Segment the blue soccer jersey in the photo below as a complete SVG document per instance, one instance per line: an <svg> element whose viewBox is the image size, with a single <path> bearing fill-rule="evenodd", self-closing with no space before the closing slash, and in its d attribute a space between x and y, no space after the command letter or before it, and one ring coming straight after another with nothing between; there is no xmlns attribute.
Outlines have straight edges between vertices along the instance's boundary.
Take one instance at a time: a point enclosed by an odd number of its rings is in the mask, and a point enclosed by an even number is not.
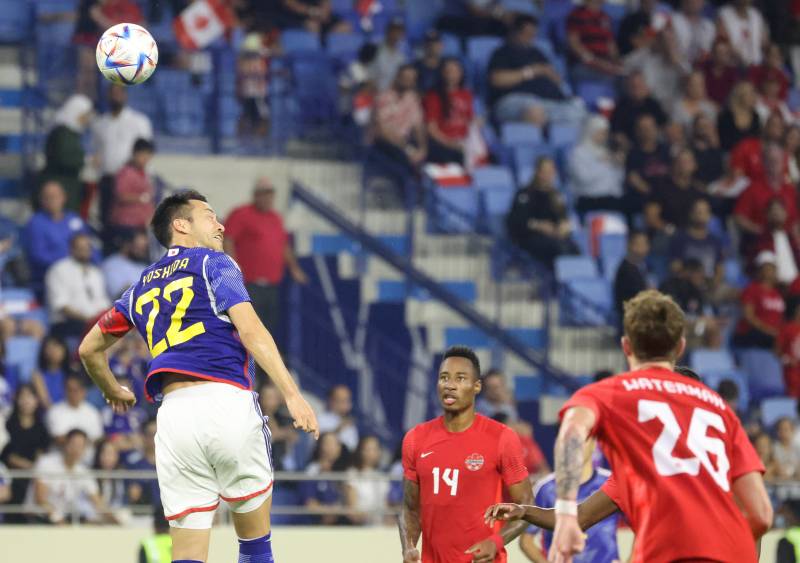
<svg viewBox="0 0 800 563"><path fill-rule="evenodd" d="M146 341L152 357L144 387L148 401L161 400L161 379L158 375L165 372L183 374L206 380L228 383L243 389L252 389L254 366L226 312L231 306L250 300L238 265L225 253L205 248L171 247L160 260L144 270L139 281L128 289L115 303L116 310L127 318Z"/></svg>
<svg viewBox="0 0 800 563"><path fill-rule="evenodd" d="M618 513L615 513L587 530L587 539L585 549L572 559L577 563L610 563L618 559L617 538ZM535 505L544 508L551 508L555 506L556 496L556 483L554 474L550 474L539 481L534 488ZM580 485L577 498L578 502L582 502L601 487L610 476L610 472L602 468L596 468L590 480ZM545 554L549 551L553 536L552 532L543 530L543 543ZM534 526L530 526L527 533L536 533L539 529Z"/></svg>

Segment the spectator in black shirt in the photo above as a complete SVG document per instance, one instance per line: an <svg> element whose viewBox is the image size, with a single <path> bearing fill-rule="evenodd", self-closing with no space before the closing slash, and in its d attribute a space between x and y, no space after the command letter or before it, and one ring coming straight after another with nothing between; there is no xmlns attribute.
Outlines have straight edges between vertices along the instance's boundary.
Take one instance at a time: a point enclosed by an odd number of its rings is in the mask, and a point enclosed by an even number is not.
<svg viewBox="0 0 800 563"><path fill-rule="evenodd" d="M642 212L644 203L652 196L655 183L669 173L670 167L670 159L668 147L660 141L660 134L656 120L650 113L644 113L637 118L636 127L635 144L628 154L626 161L626 207L629 217Z"/></svg>
<svg viewBox="0 0 800 563"><path fill-rule="evenodd" d="M656 180L652 184L653 189L645 206L645 213L648 224L654 224L660 221L677 228L683 228L688 225L689 219L687 212L698 200L705 199L706 195L702 187L694 177L697 167L693 152L689 149L682 149L673 158L670 175Z"/></svg>
<svg viewBox="0 0 800 563"><path fill-rule="evenodd" d="M697 259L687 258L681 265L659 288L660 291L672 297L685 313L687 322L686 338L687 342L687 349L699 347L718 348L721 344L719 324L714 317L714 313L710 303L709 289L702 264Z"/></svg>
<svg viewBox="0 0 800 563"><path fill-rule="evenodd" d="M723 158L724 154L720 147L719 138L714 121L705 114L700 114L694 119L690 143L690 147L694 153L697 164L696 179L706 187L710 184L720 179L724 175Z"/></svg>
<svg viewBox="0 0 800 563"><path fill-rule="evenodd" d="M622 321L625 302L634 297L640 292L649 288L647 263L646 263L650 250L650 244L647 235L640 231L629 232L626 257L620 263L614 281L614 300L620 326Z"/></svg>
<svg viewBox="0 0 800 563"><path fill-rule="evenodd" d="M439 32L435 30L429 30L425 35L422 56L413 64L417 70L417 76L418 88L422 95L436 87L439 77L441 67L443 60L443 43Z"/></svg>
<svg viewBox="0 0 800 563"><path fill-rule="evenodd" d="M636 125L639 117L643 115L651 115L659 127L664 126L667 121L667 115L657 100L651 96L649 88L643 74L638 70L629 75L626 81L625 94L618 99L611 117L611 129L618 141L624 143L626 147L633 141Z"/></svg>
<svg viewBox="0 0 800 563"><path fill-rule="evenodd" d="M489 78L489 100L497 120L501 122L514 122L525 121L542 126L546 121L580 124L587 112L581 99L565 95L562 85L562 79L541 51L532 46L538 29L538 21L531 15L520 15L515 18L508 40L493 53L488 66Z"/></svg>
<svg viewBox="0 0 800 563"><path fill-rule="evenodd" d="M687 226L677 231L670 241L669 250L670 269L677 272L687 260L696 260L701 264L707 281L712 289L717 287L723 282L725 250L723 242L708 229L711 219L711 209L707 199L698 199L690 208Z"/></svg>
<svg viewBox="0 0 800 563"><path fill-rule="evenodd" d="M557 171L555 163L550 157L541 157L537 162L535 173L529 185L517 193L506 221L508 233L512 241L535 258L545 263L552 268L553 262L559 255L578 254L578 248L571 239L571 226L566 214L566 206L555 185Z"/></svg>
<svg viewBox="0 0 800 563"><path fill-rule="evenodd" d="M760 130L760 122L756 107L757 98L754 86L749 81L738 82L731 93L728 105L719 114L717 120L717 126L721 147L725 151L730 151L742 140L748 137L758 137Z"/></svg>
<svg viewBox="0 0 800 563"><path fill-rule="evenodd" d="M3 450L0 459L10 470L32 470L37 457L48 449L51 439L44 422L40 403L33 387L27 383L19 386L16 393L12 414L5 424L9 435L9 441ZM25 500L29 479L13 479L11 487L11 504L22 504ZM26 521L17 514L10 514L5 517L4 523L21 523Z"/></svg>
<svg viewBox="0 0 800 563"><path fill-rule="evenodd" d="M638 48L645 46L647 42L652 41L654 35L646 32L651 25L651 21L657 5L656 0L642 0L640 4L639 10L628 13L621 21L617 34L617 42L620 53L623 57Z"/></svg>

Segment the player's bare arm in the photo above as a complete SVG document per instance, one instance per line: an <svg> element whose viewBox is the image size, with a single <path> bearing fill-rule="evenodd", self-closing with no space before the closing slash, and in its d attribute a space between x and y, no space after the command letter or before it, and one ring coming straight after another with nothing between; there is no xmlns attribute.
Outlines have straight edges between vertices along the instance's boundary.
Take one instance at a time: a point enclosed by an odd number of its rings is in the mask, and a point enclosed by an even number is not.
<svg viewBox="0 0 800 563"><path fill-rule="evenodd" d="M419 493L419 485L415 482L404 478L404 483L403 505L399 516L398 521L403 558L403 563L413 563L421 561L420 551L416 547L421 534L421 523Z"/></svg>
<svg viewBox="0 0 800 563"><path fill-rule="evenodd" d="M120 339L116 336L102 333L99 325L95 325L84 338L80 345L78 350L81 361L90 377L102 392L106 400L115 412L122 413L133 407L136 401L134 394L127 388L119 384L109 366L105 351Z"/></svg>
<svg viewBox="0 0 800 563"><path fill-rule="evenodd" d="M319 436L319 428L316 416L312 409L300 392L298 387L282 360L280 353L271 335L260 320L249 302L242 302L231 307L228 312L231 321L237 330L242 343L258 364L269 376L276 385L283 395L288 409L294 420L294 427L313 434L316 440Z"/></svg>
<svg viewBox="0 0 800 563"><path fill-rule="evenodd" d="M511 521L518 520L532 524L542 529L553 530L556 522L555 512L554 508L543 508L538 506L509 503L501 503L489 507L484 515L487 525L493 525L495 521ZM605 492L599 489L578 505L578 511L577 518L579 527L583 530L588 529L619 510L617 506Z"/></svg>
<svg viewBox="0 0 800 563"><path fill-rule="evenodd" d="M596 421L595 413L586 407L575 407L568 410L565 414L555 446L555 468L557 499L555 509L556 519L550 561L570 563L573 555L582 551L585 545L585 536L578 523L577 514L577 496L584 459L583 447Z"/></svg>
<svg viewBox="0 0 800 563"><path fill-rule="evenodd" d="M734 480L732 486L733 495L752 531L754 538L758 539L766 533L772 525L773 517L773 509L760 472L751 472L743 475Z"/></svg>
<svg viewBox="0 0 800 563"><path fill-rule="evenodd" d="M467 550L467 553L473 553L473 563L491 563L494 559L500 546L496 543L494 535L474 545ZM516 505L525 505L532 502L532 490L530 482L526 479L508 487L508 491L509 497L513 500ZM526 521L518 519L506 521L499 533L502 545L506 545L518 537L528 526Z"/></svg>

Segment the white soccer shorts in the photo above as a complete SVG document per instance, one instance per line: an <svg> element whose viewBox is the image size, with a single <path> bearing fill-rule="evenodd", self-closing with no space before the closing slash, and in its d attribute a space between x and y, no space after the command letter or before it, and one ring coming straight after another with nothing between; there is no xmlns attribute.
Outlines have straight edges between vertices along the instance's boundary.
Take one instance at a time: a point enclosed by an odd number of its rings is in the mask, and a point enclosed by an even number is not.
<svg viewBox="0 0 800 563"><path fill-rule="evenodd" d="M225 383L211 382L182 388L166 394L157 415L156 452L156 465L161 498L166 518L172 527L198 529L211 528L215 511L221 499L229 503L232 512L243 513L257 509L272 494L273 474L269 430L260 409L257 394Z"/></svg>

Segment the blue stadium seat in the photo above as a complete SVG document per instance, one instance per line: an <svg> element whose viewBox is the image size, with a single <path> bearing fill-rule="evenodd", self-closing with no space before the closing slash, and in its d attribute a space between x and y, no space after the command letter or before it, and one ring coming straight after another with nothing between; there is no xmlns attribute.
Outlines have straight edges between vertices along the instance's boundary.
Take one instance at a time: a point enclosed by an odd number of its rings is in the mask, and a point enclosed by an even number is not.
<svg viewBox="0 0 800 563"><path fill-rule="evenodd" d="M363 35L354 33L333 33L328 35L326 49L328 54L336 60L346 64L351 62L356 59L358 51L364 43L364 39Z"/></svg>
<svg viewBox="0 0 800 563"><path fill-rule="evenodd" d="M514 189L514 180L510 170L503 166L485 166L480 168L475 169L472 174L473 182L477 189L483 191Z"/></svg>
<svg viewBox="0 0 800 563"><path fill-rule="evenodd" d="M278 508L278 510L273 510L270 516L271 523L279 522L284 525L297 523L299 516L288 514L280 514L280 507L295 507L301 504L300 495L292 488L285 483L282 483L281 486L274 486L272 493L272 506Z"/></svg>
<svg viewBox="0 0 800 563"><path fill-rule="evenodd" d="M543 349L546 345L546 329L528 328L512 328L507 331L521 341L528 347L536 349Z"/></svg>
<svg viewBox="0 0 800 563"><path fill-rule="evenodd" d="M484 208L490 220L494 217L499 218L501 223L510 209L516 192L513 184L512 186L487 190L482 190L480 194Z"/></svg>
<svg viewBox="0 0 800 563"><path fill-rule="evenodd" d="M707 372L726 372L736 370L734 359L728 350L720 349L721 350L707 349L696 349L691 353L690 360L690 366L702 376Z"/></svg>
<svg viewBox="0 0 800 563"><path fill-rule="evenodd" d="M447 232L456 232L465 233L474 232L476 221L479 217L479 202L478 191L472 186L465 187L436 188L436 197L444 204L439 206L436 211L438 216L436 220L439 227Z"/></svg>
<svg viewBox="0 0 800 563"><path fill-rule="evenodd" d="M611 19L613 29L615 36L619 28L620 23L627 13L628 10L626 5L608 2L603 3L603 10L608 14Z"/></svg>
<svg viewBox="0 0 800 563"><path fill-rule="evenodd" d="M331 0L331 8L333 13L338 15L349 12L353 9L354 5L354 0Z"/></svg>
<svg viewBox="0 0 800 563"><path fill-rule="evenodd" d="M599 279L599 275L596 263L593 259L587 256L561 256L555 259L555 271L556 279L561 282L565 282L575 280L592 280Z"/></svg>
<svg viewBox="0 0 800 563"><path fill-rule="evenodd" d="M422 39L426 31L434 26L436 20L444 4L444 0L407 0L404 2L405 10L406 33L410 41L417 42Z"/></svg>
<svg viewBox="0 0 800 563"><path fill-rule="evenodd" d="M490 338L484 332L477 328L473 327L448 327L444 329L444 339L446 347L457 345L464 345L473 348L486 348L490 346L491 342Z"/></svg>
<svg viewBox="0 0 800 563"><path fill-rule="evenodd" d="M741 368L747 375L751 398L755 400L784 395L785 389L781 364L775 355L770 350L750 348L739 351L739 363Z"/></svg>
<svg viewBox="0 0 800 563"><path fill-rule="evenodd" d="M321 47L319 36L306 30L298 29L287 29L281 33L281 43L284 53L289 55L298 54L314 53L320 51Z"/></svg>
<svg viewBox="0 0 800 563"><path fill-rule="evenodd" d="M32 16L33 18L32 4L21 0L0 0L0 42L7 43L14 43L29 38L32 27Z"/></svg>
<svg viewBox="0 0 800 563"><path fill-rule="evenodd" d="M321 123L330 123L336 115L336 98L337 94L336 79L331 61L324 57L309 55L294 57L291 63L291 67L294 89L289 100L296 104L295 125L310 126Z"/></svg>
<svg viewBox="0 0 800 563"><path fill-rule="evenodd" d="M313 234L311 242L311 253L317 255L337 255L341 253L356 253L358 249L358 244L348 237L340 234Z"/></svg>
<svg viewBox="0 0 800 563"><path fill-rule="evenodd" d="M577 96L584 100L587 106L591 108L595 108L600 98L609 98L613 100L616 96L615 88L612 83L603 81L582 81L577 84L576 89Z"/></svg>
<svg viewBox="0 0 800 563"><path fill-rule="evenodd" d="M457 57L459 58L463 55L461 39L453 34L445 33L441 35L443 46L443 55L446 56Z"/></svg>
<svg viewBox="0 0 800 563"><path fill-rule="evenodd" d="M609 280L613 280L620 262L623 260L627 252L627 235L623 234L608 233L600 236L600 258L604 277Z"/></svg>
<svg viewBox="0 0 800 563"><path fill-rule="evenodd" d="M471 63L472 70L471 75L473 79L475 89L481 96L486 93L488 86L488 79L487 70L489 61L493 53L503 42L502 38L490 36L479 36L470 38L467 42L467 57Z"/></svg>
<svg viewBox="0 0 800 563"><path fill-rule="evenodd" d="M501 0L500 4L506 11L515 13L532 15L537 16L539 12L536 8L534 3L528 0Z"/></svg>
<svg viewBox="0 0 800 563"><path fill-rule="evenodd" d="M543 157L549 157L555 159L556 155L555 149L548 145L543 144L541 145L517 145L512 147L512 162L517 175L518 182L522 183L521 172L529 168L534 170L538 160Z"/></svg>
<svg viewBox="0 0 800 563"><path fill-rule="evenodd" d="M518 375L514 377L514 397L516 401L534 401L538 400L542 392L542 377L538 376L522 375Z"/></svg>
<svg viewBox="0 0 800 563"><path fill-rule="evenodd" d="M739 390L739 399L737 407L740 411L744 412L748 409L750 402L749 386L746 374L738 370L730 371L703 371L699 373L703 382L711 389L717 390L721 382L726 379L733 381L737 386Z"/></svg>
<svg viewBox="0 0 800 563"><path fill-rule="evenodd" d="M786 417L796 420L798 418L797 405L797 399L788 397L776 397L762 400L760 405L762 425L767 429L771 428L779 419Z"/></svg>
<svg viewBox="0 0 800 563"><path fill-rule="evenodd" d="M748 281L747 275L743 271L739 258L733 257L725 260L724 265L724 276L726 283L737 288L744 288Z"/></svg>
<svg viewBox="0 0 800 563"><path fill-rule="evenodd" d="M530 124L520 123L504 123L501 127L501 142L505 145L509 146L520 145L538 145L543 143L543 138L541 128Z"/></svg>
<svg viewBox="0 0 800 563"><path fill-rule="evenodd" d="M599 326L608 325L613 311L613 303L611 286L609 282L602 278L580 278L567 281L566 286L569 293L561 299L562 320L570 320L578 325Z"/></svg>
<svg viewBox="0 0 800 563"><path fill-rule="evenodd" d="M6 353L5 360L8 364L17 368L21 381L28 382L37 365L40 344L39 340L33 337L25 336L13 336L8 339L6 343Z"/></svg>
<svg viewBox="0 0 800 563"><path fill-rule="evenodd" d="M570 148L577 144L581 133L580 128L574 125L559 123L552 123L549 129L549 133L548 144L558 149L565 148Z"/></svg>

